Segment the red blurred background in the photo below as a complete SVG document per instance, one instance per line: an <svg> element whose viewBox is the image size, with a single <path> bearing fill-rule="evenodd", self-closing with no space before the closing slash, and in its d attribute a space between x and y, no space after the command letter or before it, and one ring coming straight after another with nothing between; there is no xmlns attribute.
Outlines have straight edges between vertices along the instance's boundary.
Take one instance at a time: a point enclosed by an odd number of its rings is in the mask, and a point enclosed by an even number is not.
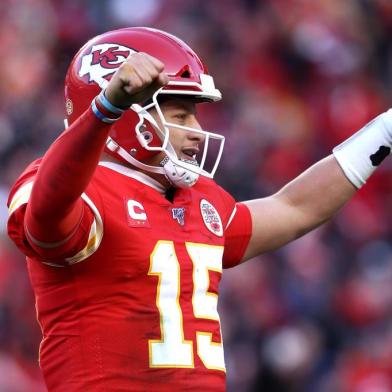
<svg viewBox="0 0 392 392"><path fill-rule="evenodd" d="M373 117L389 107L392 99L392 2L388 0L186 0L85 0L3 0L0 5L0 168L0 392L39 392L45 390L38 367L39 327L35 318L34 302L22 256L6 237L6 200L9 188L26 164L41 154L62 130L64 117L63 78L73 54L86 40L99 33L120 27L144 25L160 28L177 35L190 44L207 63L224 98L223 102L202 107L202 123L206 128L226 134L227 142L216 180L240 200L265 196L275 191L315 161L330 153L332 147L343 140ZM332 222L278 251L261 257L224 273L220 306L228 372L228 391L309 392L392 392L392 162L387 160L369 182Z"/></svg>

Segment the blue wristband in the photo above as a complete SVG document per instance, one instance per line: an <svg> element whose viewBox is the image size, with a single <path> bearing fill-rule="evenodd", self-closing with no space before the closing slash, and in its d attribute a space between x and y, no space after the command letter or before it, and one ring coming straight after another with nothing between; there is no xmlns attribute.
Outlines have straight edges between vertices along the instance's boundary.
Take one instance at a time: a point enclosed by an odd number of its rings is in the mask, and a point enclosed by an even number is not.
<svg viewBox="0 0 392 392"><path fill-rule="evenodd" d="M97 107L95 100L95 98L94 98L91 104L91 107L94 114L97 118L103 122L110 124L112 124L117 121L120 117L116 118L111 118L107 117L102 113L101 113Z"/></svg>
<svg viewBox="0 0 392 392"><path fill-rule="evenodd" d="M104 94L104 90L102 90L102 91L98 96L97 98L99 99L101 105L107 110L113 113L118 114L123 114L125 110L115 106L108 101Z"/></svg>

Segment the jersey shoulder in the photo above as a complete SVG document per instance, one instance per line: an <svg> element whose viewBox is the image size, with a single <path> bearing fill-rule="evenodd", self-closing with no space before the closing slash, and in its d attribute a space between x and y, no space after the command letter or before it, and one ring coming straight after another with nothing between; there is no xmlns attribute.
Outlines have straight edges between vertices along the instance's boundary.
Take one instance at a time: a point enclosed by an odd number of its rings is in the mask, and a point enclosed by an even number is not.
<svg viewBox="0 0 392 392"><path fill-rule="evenodd" d="M252 226L251 217L248 209L244 203L237 203L235 199L226 191L212 180L207 178L203 178L198 181L195 188L203 197L200 207L203 217L204 223L214 231L214 227L216 224L216 214L210 204L217 209L222 219L223 230L225 239L225 247L223 257L223 267L226 268L234 267L240 263L246 251L252 232Z"/></svg>
<svg viewBox="0 0 392 392"><path fill-rule="evenodd" d="M7 206L9 209L9 215L20 206L23 202L24 196L28 193L26 188L31 188L33 183L34 177L36 174L40 165L42 158L38 158L28 165L22 173L17 179L11 188L10 191L7 202Z"/></svg>
<svg viewBox="0 0 392 392"><path fill-rule="evenodd" d="M37 173L43 158L39 158L27 166L11 188L7 203L8 209L8 216L7 227L8 235L15 244L26 256L42 261L52 265L61 266L65 263L72 264L83 260L96 251L102 238L103 232L103 222L102 222L100 197L93 184L90 184L81 196L83 200L83 212L78 227L67 240L54 244L47 244L37 241L31 241L31 237L28 236L25 225L25 217L27 208L30 198Z"/></svg>
<svg viewBox="0 0 392 392"><path fill-rule="evenodd" d="M228 201L230 200L231 201L235 202L234 198L225 190L212 179L201 176L197 182L194 187L194 189L200 193L203 193L207 195L215 197L222 198Z"/></svg>
<svg viewBox="0 0 392 392"><path fill-rule="evenodd" d="M222 220L223 227L225 228L230 219L232 214L235 209L236 203L235 199L226 191L213 180L205 177L201 177L193 188L194 188L194 192L198 193L200 201L200 206L201 210L210 210L210 206L216 209L220 216Z"/></svg>

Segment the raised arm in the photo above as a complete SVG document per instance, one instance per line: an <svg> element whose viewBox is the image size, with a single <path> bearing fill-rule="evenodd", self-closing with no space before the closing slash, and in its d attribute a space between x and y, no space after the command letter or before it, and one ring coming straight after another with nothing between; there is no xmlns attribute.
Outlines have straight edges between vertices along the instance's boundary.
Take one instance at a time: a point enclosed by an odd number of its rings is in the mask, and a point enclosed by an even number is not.
<svg viewBox="0 0 392 392"><path fill-rule="evenodd" d="M392 111L390 110L376 118L349 139L334 149L334 153L315 164L272 196L245 202L251 213L253 228L251 238L246 252L243 261L262 253L276 249L312 230L331 218L353 195L357 189L364 185L367 179L382 161L391 152L392 136Z"/></svg>
<svg viewBox="0 0 392 392"><path fill-rule="evenodd" d="M253 231L245 256L245 260L262 253L276 249L289 242L305 234L331 218L353 195L356 189L346 177L335 158L331 155L318 162L285 186L277 193L269 197L245 202L251 212Z"/></svg>
<svg viewBox="0 0 392 392"><path fill-rule="evenodd" d="M126 108L132 104L150 98L155 91L167 83L167 75L163 73L164 65L158 60L144 53L134 53L123 63L113 76L107 87L106 91L96 98L93 105L60 136L50 147L43 159L35 179L34 184L26 212L25 225L26 231L29 241L36 245L51 247L64 241L74 232L80 222L83 205L81 197L93 175L112 125L121 115L120 107ZM116 106L114 111L110 103Z"/></svg>

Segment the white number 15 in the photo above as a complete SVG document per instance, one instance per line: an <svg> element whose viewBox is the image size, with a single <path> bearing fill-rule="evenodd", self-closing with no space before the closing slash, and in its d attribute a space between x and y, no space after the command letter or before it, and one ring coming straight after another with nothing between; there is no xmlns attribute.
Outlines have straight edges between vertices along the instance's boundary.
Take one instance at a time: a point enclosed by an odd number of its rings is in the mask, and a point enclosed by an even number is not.
<svg viewBox="0 0 392 392"><path fill-rule="evenodd" d="M180 266L175 252L174 243L170 241L158 241L151 255L149 275L158 276L156 303L160 314L161 340L149 340L149 349L150 367L179 367L194 368L194 362L193 341L184 339L183 317L179 302L180 290ZM209 271L223 272L221 263L224 247L193 243L185 243L187 251L193 263L193 294L192 298L193 312L196 318L210 319L220 322L217 310L217 295L208 291L209 287ZM212 342L212 333L205 331L196 331L196 338L197 353L206 368L225 371L224 356L222 343Z"/></svg>

